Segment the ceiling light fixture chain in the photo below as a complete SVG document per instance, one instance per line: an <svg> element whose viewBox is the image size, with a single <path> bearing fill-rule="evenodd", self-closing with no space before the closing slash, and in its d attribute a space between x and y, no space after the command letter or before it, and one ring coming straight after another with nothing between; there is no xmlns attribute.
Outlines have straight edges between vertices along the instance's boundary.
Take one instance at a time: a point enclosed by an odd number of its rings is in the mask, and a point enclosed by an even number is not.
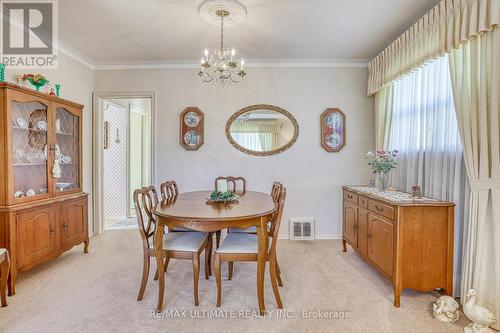
<svg viewBox="0 0 500 333"><path fill-rule="evenodd" d="M244 61L242 58L239 68L237 63L234 59L235 53L235 49L224 48L224 19L230 16L230 12L225 9L219 9L215 11L215 15L220 18L221 31L220 42L220 49L215 49L210 52L206 48L201 61L201 68L198 74L202 79L203 82L208 83L212 82L219 85L223 86L229 83L237 83L242 81L246 74L244 67Z"/></svg>

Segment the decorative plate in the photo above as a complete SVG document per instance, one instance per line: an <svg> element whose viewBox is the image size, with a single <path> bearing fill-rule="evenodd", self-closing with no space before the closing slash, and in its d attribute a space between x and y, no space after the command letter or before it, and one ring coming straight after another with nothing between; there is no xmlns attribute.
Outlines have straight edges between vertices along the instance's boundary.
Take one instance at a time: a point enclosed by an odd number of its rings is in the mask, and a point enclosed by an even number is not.
<svg viewBox="0 0 500 333"><path fill-rule="evenodd" d="M38 121L37 125L38 129L43 131L47 131L47 123L45 121L41 120L42 121Z"/></svg>
<svg viewBox="0 0 500 333"><path fill-rule="evenodd" d="M328 146L333 148L336 149L339 147L342 142L342 138L341 137L338 133L334 132L335 133L328 134L326 138L325 137L325 142Z"/></svg>
<svg viewBox="0 0 500 333"><path fill-rule="evenodd" d="M181 145L187 150L194 151L199 149L203 145L204 141L204 114L199 108L195 107L187 107L180 115L180 127L179 140Z"/></svg>
<svg viewBox="0 0 500 333"><path fill-rule="evenodd" d="M22 118L17 118L16 121L17 126L21 128L28 128L28 124L26 120Z"/></svg>
<svg viewBox="0 0 500 333"><path fill-rule="evenodd" d="M26 193L26 196L31 197L31 196L35 196L36 194L36 193L33 189L29 189Z"/></svg>
<svg viewBox="0 0 500 333"><path fill-rule="evenodd" d="M321 126L321 144L324 149L328 152L338 152L344 147L345 143L346 132L345 119L345 115L337 108L329 108L322 113L320 118Z"/></svg>
<svg viewBox="0 0 500 333"><path fill-rule="evenodd" d="M184 136L184 141L187 145L192 146L196 146L200 141L200 136L196 131L192 130L189 130Z"/></svg>
<svg viewBox="0 0 500 333"><path fill-rule="evenodd" d="M186 113L184 117L184 122L186 125L187 126L191 128L198 126L198 125L200 122L200 116L195 112L191 111L187 113Z"/></svg>

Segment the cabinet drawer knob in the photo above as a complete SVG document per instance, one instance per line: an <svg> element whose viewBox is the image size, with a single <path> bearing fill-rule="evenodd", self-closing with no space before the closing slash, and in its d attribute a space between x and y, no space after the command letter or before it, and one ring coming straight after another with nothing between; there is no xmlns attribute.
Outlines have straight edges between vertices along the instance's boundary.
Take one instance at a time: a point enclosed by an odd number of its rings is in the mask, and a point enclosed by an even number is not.
<svg viewBox="0 0 500 333"><path fill-rule="evenodd" d="M355 229L359 228L358 227L358 224L354 224L353 227Z"/></svg>
<svg viewBox="0 0 500 333"><path fill-rule="evenodd" d="M69 226L65 223L63 225L64 230L65 229Z"/></svg>
<svg viewBox="0 0 500 333"><path fill-rule="evenodd" d="M351 199L354 197L350 194L349 194L346 196L350 199Z"/></svg>
<svg viewBox="0 0 500 333"><path fill-rule="evenodd" d="M370 233L368 233L367 237L370 238L372 238L374 236Z"/></svg>
<svg viewBox="0 0 500 333"><path fill-rule="evenodd" d="M55 233L55 229L51 227L49 230L49 232L50 234L54 234Z"/></svg>
<svg viewBox="0 0 500 333"><path fill-rule="evenodd" d="M375 205L376 210L380 212L383 212L384 210L384 208L380 207L377 205Z"/></svg>

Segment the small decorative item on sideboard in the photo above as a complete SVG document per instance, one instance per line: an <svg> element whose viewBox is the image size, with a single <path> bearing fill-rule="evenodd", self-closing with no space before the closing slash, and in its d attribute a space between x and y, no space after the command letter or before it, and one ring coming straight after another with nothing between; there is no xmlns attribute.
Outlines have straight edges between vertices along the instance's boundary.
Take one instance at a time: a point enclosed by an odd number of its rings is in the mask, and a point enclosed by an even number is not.
<svg viewBox="0 0 500 333"><path fill-rule="evenodd" d="M412 190L411 197L417 199L421 199L422 197L421 187L417 185L413 185L415 186L412 186Z"/></svg>
<svg viewBox="0 0 500 333"><path fill-rule="evenodd" d="M370 150L365 157L369 160L368 165L371 167L372 171L376 177L375 179L375 183L378 189L382 191L386 191L388 187L388 180L390 172L397 166L396 158L399 152L397 150L389 151L382 150L378 150L374 153Z"/></svg>

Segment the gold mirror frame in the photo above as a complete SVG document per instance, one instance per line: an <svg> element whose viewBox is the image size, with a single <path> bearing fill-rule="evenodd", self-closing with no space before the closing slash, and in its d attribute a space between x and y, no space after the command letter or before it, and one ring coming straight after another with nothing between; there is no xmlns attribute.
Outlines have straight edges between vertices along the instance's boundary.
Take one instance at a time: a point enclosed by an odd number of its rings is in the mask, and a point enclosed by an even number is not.
<svg viewBox="0 0 500 333"><path fill-rule="evenodd" d="M273 155L278 154L285 151L291 147L297 140L299 133L299 126L297 121L293 115L284 109L277 106L266 104L258 104L256 105L252 105L241 109L232 115L227 122L225 130L227 138L233 147L244 153L254 156L269 156ZM233 122L240 116L245 113L255 110L261 110L259 109L269 110L277 112L287 117L292 123L294 128L294 132L293 136L289 142L283 146L277 149L271 151L259 152L247 149L238 144L231 136L230 128Z"/></svg>

